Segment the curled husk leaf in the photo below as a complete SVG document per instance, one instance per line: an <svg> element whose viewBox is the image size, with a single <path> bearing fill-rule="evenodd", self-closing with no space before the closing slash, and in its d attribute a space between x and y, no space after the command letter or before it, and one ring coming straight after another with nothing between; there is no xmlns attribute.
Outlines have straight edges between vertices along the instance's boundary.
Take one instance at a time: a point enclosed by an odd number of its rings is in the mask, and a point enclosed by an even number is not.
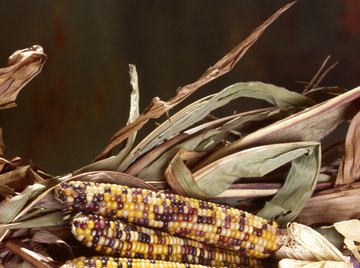
<svg viewBox="0 0 360 268"><path fill-rule="evenodd" d="M276 257L280 259L284 259L288 258L296 260L311 261L332 261L347 262L350 260L345 256L331 243L323 236L319 233L313 229L307 226L297 223L290 223L285 231L281 242L282 246L276 253Z"/></svg>

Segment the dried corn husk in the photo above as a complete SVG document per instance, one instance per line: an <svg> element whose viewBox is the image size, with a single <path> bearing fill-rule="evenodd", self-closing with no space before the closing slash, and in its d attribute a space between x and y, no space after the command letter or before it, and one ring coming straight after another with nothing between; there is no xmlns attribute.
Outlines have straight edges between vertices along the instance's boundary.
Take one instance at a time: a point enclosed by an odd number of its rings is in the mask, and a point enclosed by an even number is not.
<svg viewBox="0 0 360 268"><path fill-rule="evenodd" d="M333 225L338 232L342 235L344 236L344 243L346 246L352 253L357 260L360 261L360 255L359 250L355 242L360 243L360 220L356 219L351 220L339 222L338 222Z"/></svg>
<svg viewBox="0 0 360 268"><path fill-rule="evenodd" d="M340 251L323 236L310 227L297 223L291 223L286 230L284 235L282 238L282 246L276 253L276 257L280 259L284 259L288 258L297 260L312 261L335 261L344 262L349 261L347 257L343 255Z"/></svg>
<svg viewBox="0 0 360 268"><path fill-rule="evenodd" d="M290 259L284 259L279 262L278 268L283 268L353 268L353 264L351 262L339 261L321 261L315 262L309 261L305 261Z"/></svg>

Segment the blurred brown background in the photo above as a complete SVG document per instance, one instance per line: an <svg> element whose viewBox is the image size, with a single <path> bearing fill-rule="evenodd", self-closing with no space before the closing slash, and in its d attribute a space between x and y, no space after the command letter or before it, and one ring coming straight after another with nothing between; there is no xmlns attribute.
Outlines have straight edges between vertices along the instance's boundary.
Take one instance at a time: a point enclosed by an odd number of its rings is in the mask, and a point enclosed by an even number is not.
<svg viewBox="0 0 360 268"><path fill-rule="evenodd" d="M128 63L136 64L139 72L142 110L146 107L152 97L157 96L165 100L173 96L178 87L194 81L210 66L243 39L286 1L237 0L217 1L213 0L133 1L97 1L93 0L81 1L36 1L4 0L0 2L1 17L0 32L1 36L0 51L1 66L5 66L8 57L13 51L38 44L43 46L48 58L43 70L19 95L17 108L0 111L0 125L3 131L7 157L21 156L25 160L33 160L51 174L60 175L78 168L90 162L101 150L115 131L126 123L129 109L129 94ZM303 85L295 81L309 81L318 69L327 55L332 55L333 62L339 60L340 64L327 76L321 85L341 85L349 89L359 85L360 63L359 50L360 46L360 0L301 0L271 26L240 62L231 73L204 87L192 99L218 91L235 82L257 80L287 87L292 90L303 90Z"/></svg>

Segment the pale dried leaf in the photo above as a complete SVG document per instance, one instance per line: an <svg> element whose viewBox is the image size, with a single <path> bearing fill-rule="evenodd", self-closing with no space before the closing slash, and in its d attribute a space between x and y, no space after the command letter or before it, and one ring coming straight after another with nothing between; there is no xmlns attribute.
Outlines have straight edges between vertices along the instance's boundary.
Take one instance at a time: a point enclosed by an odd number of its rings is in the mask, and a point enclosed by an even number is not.
<svg viewBox="0 0 360 268"><path fill-rule="evenodd" d="M334 223L333 225L337 231L341 234L346 238L357 242L360 242L360 220L356 219L352 219L352 220L343 221Z"/></svg>
<svg viewBox="0 0 360 268"><path fill-rule="evenodd" d="M274 143L302 141L320 141L334 130L340 123L353 117L360 110L360 103L358 99L360 96L360 86L355 89L317 105L295 114L252 133L229 145L216 151L198 164L194 169L199 169L220 158L238 151L255 146Z"/></svg>
<svg viewBox="0 0 360 268"><path fill-rule="evenodd" d="M299 214L313 193L316 186L321 164L321 151L320 144L318 144L308 148L308 154L300 156L292 161L290 170L288 173L284 184L271 200L266 202L265 207L257 213L260 216L269 219L274 219L282 226L295 219Z"/></svg>
<svg viewBox="0 0 360 268"><path fill-rule="evenodd" d="M15 229L19 229L24 228L22 229L31 228L36 228L54 226L63 225L67 223L68 222L64 219L62 211L56 211L58 212L53 212L26 220L23 221L4 224L4 223L0 224L0 231L7 230Z"/></svg>
<svg viewBox="0 0 360 268"><path fill-rule="evenodd" d="M208 116L212 111L224 106L230 102L242 97L260 99L270 103L282 110L293 110L313 105L313 101L297 93L289 91L287 89L270 84L258 82L241 82L230 86L215 94L210 95L192 103L177 113L168 120L164 122L140 142L116 169L119 171L123 171L139 157L164 141L174 136ZM237 122L238 125L242 122Z"/></svg>
<svg viewBox="0 0 360 268"><path fill-rule="evenodd" d="M4 109L14 107L16 98L22 88L33 78L41 71L42 67L45 62L47 57L44 53L42 47L38 45L35 45L31 47L21 50L15 51L9 58L8 62L9 66L4 68L0 69L0 109Z"/></svg>
<svg viewBox="0 0 360 268"><path fill-rule="evenodd" d="M360 261L360 255L358 249L353 240L349 239L345 237L344 242L344 243L348 249L352 252L355 258L359 261Z"/></svg>
<svg viewBox="0 0 360 268"><path fill-rule="evenodd" d="M54 260L49 257L45 256L35 252L28 246L23 243L19 241L10 240L5 245L7 249L11 251L24 260L32 265L37 268L54 268L55 266Z"/></svg>
<svg viewBox="0 0 360 268"><path fill-rule="evenodd" d="M286 193L282 193L288 200L282 200L281 206L277 206L275 211L268 208L263 212L267 211L269 218L273 218L278 217L278 220L286 222L294 218L301 209L303 205L311 195L316 183L316 179L319 168L318 148L318 143L311 143L301 142L299 143L288 143L254 147L223 158L216 161L196 172L192 173L188 167L192 165L191 161L195 161L202 156L200 152L180 150L171 161L168 166L165 173L166 178L170 186L179 194L199 198L210 198L220 194L231 186L234 181L239 178L250 177L260 177L289 162L293 161L295 166L289 174L290 180L287 185L294 185L294 189ZM304 157L312 159L312 161L297 161L295 160ZM305 175L312 179L304 180ZM278 196L273 202L277 203ZM289 190L287 186L284 191Z"/></svg>
<svg viewBox="0 0 360 268"><path fill-rule="evenodd" d="M339 169L336 180L336 185L348 184L359 180L360 176L360 112L358 112L352 120L350 125L346 136L345 147L345 154L341 163Z"/></svg>
<svg viewBox="0 0 360 268"><path fill-rule="evenodd" d="M314 194L309 200L297 218L296 221L309 225L316 224L332 224L336 222L357 218L360 218L360 212L359 208L360 198L360 183L358 182L352 184L323 191Z"/></svg>
<svg viewBox="0 0 360 268"><path fill-rule="evenodd" d="M285 234L282 238L281 247L275 254L278 259L290 258L291 259L309 261L340 261L345 262L349 259L345 256L333 245L323 236L310 227L294 222L289 224Z"/></svg>
<svg viewBox="0 0 360 268"><path fill-rule="evenodd" d="M53 233L43 228L39 230L36 230L31 239L32 242L51 245L62 252L61 257L61 259L68 259L73 258L73 251L70 245L62 239L55 233Z"/></svg>
<svg viewBox="0 0 360 268"><path fill-rule="evenodd" d="M351 262L339 261L321 261L315 262L298 260L290 259L281 259L283 260L279 261L278 268L353 268L353 264Z"/></svg>
<svg viewBox="0 0 360 268"><path fill-rule="evenodd" d="M102 159L108 156L110 151L133 133L137 131L152 118L158 118L181 102L202 86L232 70L235 65L247 51L258 39L266 29L269 26L283 13L297 1L295 1L285 5L271 16L261 25L256 29L244 40L240 43L231 51L216 63L205 71L205 73L196 81L178 89L175 96L166 102L162 101L158 98L154 98L151 104L147 108L143 114L142 114L132 123L119 130L110 140L106 147L98 156L96 160Z"/></svg>

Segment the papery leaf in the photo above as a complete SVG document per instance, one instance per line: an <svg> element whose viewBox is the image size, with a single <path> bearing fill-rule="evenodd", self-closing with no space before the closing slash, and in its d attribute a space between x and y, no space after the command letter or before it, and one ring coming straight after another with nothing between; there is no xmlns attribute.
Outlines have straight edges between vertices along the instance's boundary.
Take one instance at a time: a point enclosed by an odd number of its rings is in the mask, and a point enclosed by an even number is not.
<svg viewBox="0 0 360 268"><path fill-rule="evenodd" d="M196 166L195 169L199 169L220 158L238 151L255 146L284 142L307 141L320 141L334 130L340 123L353 117L360 110L360 102L358 99L360 96L360 86L350 91L334 98L295 114L252 133L237 141L213 153Z"/></svg>
<svg viewBox="0 0 360 268"><path fill-rule="evenodd" d="M320 171L323 175L328 177L327 180L335 181L338 171L340 165L344 154L345 147L344 142L339 142L324 150L322 154L322 160L321 169ZM320 176L318 181L325 181L320 179Z"/></svg>
<svg viewBox="0 0 360 268"><path fill-rule="evenodd" d="M176 154L180 150L193 150L209 136L213 137L215 135L220 133L219 131L215 131L205 133L201 135L197 135L194 137L176 145L169 150L164 153L158 158L150 164L142 169L137 175L141 178L146 181L153 180L151 181L161 180L165 180L165 171L168 164L171 160ZM213 146L216 146L217 142L214 142Z"/></svg>
<svg viewBox="0 0 360 268"><path fill-rule="evenodd" d="M240 115L236 114L229 116L225 117L214 120L184 131L180 133L172 138L167 140L160 144L155 147L140 158L130 165L130 167L125 170L125 173L132 175L138 175L143 169L148 167L160 157L163 158L165 154L170 154L167 152L171 151L173 147L184 142L189 139L197 139L196 136L199 135L204 136L203 132L209 131L220 126L226 122L238 117ZM169 161L173 156L171 154ZM146 180L142 175L141 178Z"/></svg>
<svg viewBox="0 0 360 268"><path fill-rule="evenodd" d="M40 254L35 252L26 245L19 241L11 240L6 243L6 248L8 249L24 260L29 263L33 266L37 268L52 268L56 267L55 263L54 262L50 257L44 256Z"/></svg>
<svg viewBox="0 0 360 268"><path fill-rule="evenodd" d="M33 78L41 71L42 67L45 62L47 57L44 53L42 47L38 45L33 45L35 46L21 50L16 51L9 57L8 64L10 66L0 69L0 109L4 109L14 107L16 98L22 88Z"/></svg>
<svg viewBox="0 0 360 268"><path fill-rule="evenodd" d="M76 172L83 172L89 170L101 170L106 169L115 170L120 164L123 160L128 154L131 149L136 138L137 133L136 131L127 136L126 142L124 146L121 150L116 156L106 159L106 162L102 161L96 162L91 164L85 168L82 169ZM130 82L132 89L130 103L130 111L128 120L127 125L131 124L138 118L140 114L139 107L139 92L138 77L135 65L131 64L129 66Z"/></svg>
<svg viewBox="0 0 360 268"><path fill-rule="evenodd" d="M62 225L67 223L67 222L63 217L63 212L61 211L58 211L50 213L38 217L23 221L11 223L4 224L0 224L0 231L6 230L26 228L36 228L54 226Z"/></svg>
<svg viewBox="0 0 360 268"><path fill-rule="evenodd" d="M0 175L0 184L3 185L8 185L6 186L13 188L15 191L20 192L18 191L23 191L25 187L34 183L35 182L39 182L43 181L43 179L38 173L33 170L32 166L26 165L4 173Z"/></svg>
<svg viewBox="0 0 360 268"><path fill-rule="evenodd" d="M117 169L122 172L141 155L147 152L163 141L168 139L205 118L212 111L229 103L229 102L241 97L246 97L264 100L278 107L282 110L286 110L313 105L314 104L311 100L297 93L289 91L284 88L259 82L241 82L228 87L218 93L211 95L192 103L177 113L158 127L140 142L124 160Z"/></svg>
<svg viewBox="0 0 360 268"><path fill-rule="evenodd" d="M43 184L37 183L36 184L30 185L21 193L15 196L0 206L0 213L2 216L0 220L0 223L8 223L12 221L30 199L34 198L35 196L39 194L43 191L45 187Z"/></svg>
<svg viewBox="0 0 360 268"><path fill-rule="evenodd" d="M302 156L311 153L319 143L312 143L301 142L297 143L288 143L254 147L228 156L220 159L201 169L193 173L188 169L187 165L192 165L185 161L194 160L194 155L198 157L199 152L192 152L180 150L170 163L166 171L166 178L171 187L177 192L183 195L191 196L199 198L209 198L220 194L231 186L236 179L241 178L261 177L277 168ZM314 181L311 181L310 185L314 185Z"/></svg>
<svg viewBox="0 0 360 268"><path fill-rule="evenodd" d="M278 268L354 268L353 264L351 262L347 261L317 261L319 262L306 261L291 259L283 259L279 261L279 263Z"/></svg>
<svg viewBox="0 0 360 268"><path fill-rule="evenodd" d="M335 184L337 185L348 184L356 181L360 179L360 113L359 111L355 117L352 120L347 132L345 144L345 154L339 168Z"/></svg>
<svg viewBox="0 0 360 268"><path fill-rule="evenodd" d="M310 198L297 218L296 221L309 225L318 224L332 224L336 222L347 220L355 218L360 218L359 204L360 202L360 181L352 184L327 190L316 193Z"/></svg>
<svg viewBox="0 0 360 268"><path fill-rule="evenodd" d="M9 253L7 257L3 260L4 266L2 267L11 268L34 268L34 266L27 262L22 259L15 254L11 253Z"/></svg>
<svg viewBox="0 0 360 268"><path fill-rule="evenodd" d="M355 258L359 261L360 261L360 254L353 240L346 238L344 239L344 243L348 249L349 250L351 251Z"/></svg>
<svg viewBox="0 0 360 268"><path fill-rule="evenodd" d="M0 223L8 223L13 222L19 219L23 216L29 211L41 200L52 191L54 187L63 181L69 180L71 178L70 174L62 177L44 180L39 183L35 183L25 188L25 190L3 203L1 204L0 209L0 214L5 216L1 218ZM4 231L0 231L0 242L3 240L9 231L8 229Z"/></svg>
<svg viewBox="0 0 360 268"><path fill-rule="evenodd" d="M275 219L279 225L284 225L296 218L312 195L316 185L321 165L321 153L320 144L318 144L309 149L308 154L304 154L293 161L291 167L284 184L281 188L270 201L266 202L265 206L262 210L258 212L258 216L270 219Z"/></svg>
<svg viewBox="0 0 360 268"><path fill-rule="evenodd" d="M226 190L220 194L214 197L210 198L209 197L209 201L217 203L228 202L232 200L238 201L244 199L251 199L271 196L275 194L280 189L281 185L280 183L234 183Z"/></svg>
<svg viewBox="0 0 360 268"><path fill-rule="evenodd" d="M346 238L357 242L360 242L360 220L356 219L352 219L352 220L343 221L334 223L333 225L337 231L341 234Z"/></svg>
<svg viewBox="0 0 360 268"><path fill-rule="evenodd" d="M292 2L287 4L281 8L271 16L261 25L256 29L244 40L240 43L232 50L216 63L205 71L205 73L196 81L178 89L174 97L167 101L162 101L158 98L154 98L143 114L142 114L132 123L119 130L110 140L106 147L98 156L96 160L102 159L108 156L110 151L133 133L137 131L152 118L158 118L181 102L202 86L232 70L235 65L262 34L268 26L272 24L278 17L296 2Z"/></svg>
<svg viewBox="0 0 360 268"><path fill-rule="evenodd" d="M170 161L180 149L202 151L208 151L213 149L226 133L235 129L237 130L241 130L242 126L265 119L271 118L278 115L281 111L277 108L271 107L233 115L222 118L188 129L172 138L155 147L133 163L125 172L130 174L139 176L143 180L164 180L164 175L167 165Z"/></svg>
<svg viewBox="0 0 360 268"><path fill-rule="evenodd" d="M335 247L324 237L313 229L307 226L295 222L290 224L289 224L283 237L282 236L281 247L275 254L276 258L280 259L289 258L297 260L314 261L348 261L348 259Z"/></svg>
<svg viewBox="0 0 360 268"><path fill-rule="evenodd" d="M3 135L1 127L0 130L0 156L3 156L5 151L6 146L5 145L3 141Z"/></svg>
<svg viewBox="0 0 360 268"><path fill-rule="evenodd" d="M81 180L98 182L107 183L111 183L123 185L130 187L138 188L142 188L156 191L156 188L155 188L146 182L140 179L128 174L115 171L93 171L91 172L86 172L79 174L75 175L70 179L73 180Z"/></svg>
<svg viewBox="0 0 360 268"><path fill-rule="evenodd" d="M70 245L62 239L55 233L53 233L43 228L39 230L36 230L31 238L31 242L36 243L47 244L47 247L53 248L57 251L61 250L60 258L63 260L67 260L73 258L73 251Z"/></svg>

